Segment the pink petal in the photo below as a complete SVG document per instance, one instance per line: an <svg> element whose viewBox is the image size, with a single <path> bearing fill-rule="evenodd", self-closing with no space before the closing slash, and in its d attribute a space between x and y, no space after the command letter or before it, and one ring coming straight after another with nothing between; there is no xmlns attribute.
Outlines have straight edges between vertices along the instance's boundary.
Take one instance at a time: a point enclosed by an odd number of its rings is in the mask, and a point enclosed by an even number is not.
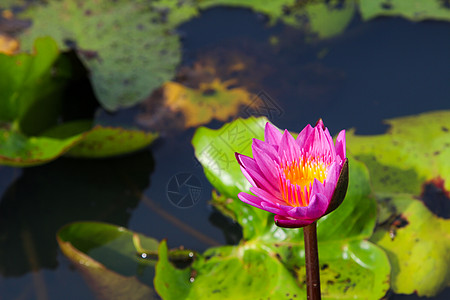
<svg viewBox="0 0 450 300"><path fill-rule="evenodd" d="M331 199L322 194L313 194L308 207L307 217L311 219L317 219L323 216L327 209L330 201Z"/></svg>
<svg viewBox="0 0 450 300"><path fill-rule="evenodd" d="M265 141L270 144L275 145L279 145L282 135L278 128L277 128L269 122L267 122L265 128L265 132L264 137L265 135Z"/></svg>
<svg viewBox="0 0 450 300"><path fill-rule="evenodd" d="M286 162L291 162L299 158L300 156L300 149L295 141L295 140L289 132L290 131L286 130L285 131L281 139L280 146L278 150L278 153L281 158L282 161Z"/></svg>
<svg viewBox="0 0 450 300"><path fill-rule="evenodd" d="M263 200L267 202L277 203L282 205L286 205L286 204L282 198L280 193L279 192L277 196L275 196L265 190L261 188L255 187L251 187L250 190L252 193L259 197Z"/></svg>
<svg viewBox="0 0 450 300"><path fill-rule="evenodd" d="M314 222L316 220L301 219L297 219L286 217L279 215L274 215L274 220L277 226L281 227L290 228L299 228L304 227Z"/></svg>
<svg viewBox="0 0 450 300"><path fill-rule="evenodd" d="M272 145L268 143L255 139L253 139L252 147L252 151L255 152L255 149L257 149L261 152L265 153L269 158L273 160L278 164L279 164L278 146Z"/></svg>
<svg viewBox="0 0 450 300"><path fill-rule="evenodd" d="M346 154L346 143L345 134L345 130L342 130L338 135L337 139L336 140L336 154L343 160L345 160Z"/></svg>
<svg viewBox="0 0 450 300"><path fill-rule="evenodd" d="M259 198L255 196L242 192L238 194L238 198L243 202L258 208L263 209L263 208L261 205L262 200Z"/></svg>
<svg viewBox="0 0 450 300"><path fill-rule="evenodd" d="M254 159L258 166L269 182L278 182L278 177L277 164L265 153L255 147L253 149L253 155Z"/></svg>
<svg viewBox="0 0 450 300"><path fill-rule="evenodd" d="M307 139L313 132L313 128L309 123L299 134L297 137L296 141L300 148L300 149L304 148L304 144Z"/></svg>

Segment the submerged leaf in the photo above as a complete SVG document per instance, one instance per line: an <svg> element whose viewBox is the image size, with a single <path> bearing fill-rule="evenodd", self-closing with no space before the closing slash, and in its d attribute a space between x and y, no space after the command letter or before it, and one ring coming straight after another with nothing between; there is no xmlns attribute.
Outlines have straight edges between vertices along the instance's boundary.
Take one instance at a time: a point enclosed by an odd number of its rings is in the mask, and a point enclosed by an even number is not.
<svg viewBox="0 0 450 300"><path fill-rule="evenodd" d="M58 243L62 251L81 272L88 284L94 291L99 299L129 299L133 300L158 299L150 286L154 275L154 268L155 262L151 260L145 260L138 257L138 251L133 243L134 233L124 228L104 223L92 222L76 222L63 227L57 234ZM148 250L156 250L158 244L157 240L140 235L136 235L142 245Z"/></svg>
<svg viewBox="0 0 450 300"><path fill-rule="evenodd" d="M165 103L173 112L180 112L184 115L186 127L194 127L203 124L209 123L213 118L221 121L225 121L232 116L237 115L239 108L243 106L256 107L256 102L254 101L255 95L248 92L243 88L230 88L234 81L229 81L223 82L216 78L212 82L206 83L207 82L200 83L198 91L174 82L169 82L163 85L163 95L165 98Z"/></svg>

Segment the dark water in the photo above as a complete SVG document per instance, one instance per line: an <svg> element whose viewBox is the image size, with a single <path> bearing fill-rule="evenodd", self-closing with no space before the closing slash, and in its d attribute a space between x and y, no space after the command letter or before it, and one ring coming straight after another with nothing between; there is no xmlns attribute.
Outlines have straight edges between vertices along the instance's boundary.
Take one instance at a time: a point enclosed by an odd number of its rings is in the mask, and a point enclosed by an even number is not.
<svg viewBox="0 0 450 300"><path fill-rule="evenodd" d="M250 67L242 81L248 83L254 93L262 90L277 108L269 118L279 127L297 131L321 117L333 135L343 128L357 127L357 133L372 134L384 132L383 119L442 109L450 109L450 57L450 24L437 22L414 23L401 19L379 19L365 24L356 18L343 35L324 41L306 44L303 33L279 24L269 28L264 18L247 10L220 8L206 11L201 16L180 27L184 50L183 65L188 65L205 55L211 55L226 62L232 53L248 62ZM217 244L224 244L240 238L234 230L227 238L216 225L231 227L229 223L207 205L212 190L195 158L190 142L194 129L183 131L167 131L150 149L127 157L97 161L62 158L46 165L22 170L0 166L0 299L94 299L81 278L58 249L55 238L56 230L66 223L78 220L97 220L118 224L159 239L167 238L170 247L183 246L200 251ZM179 173L194 174L203 188L197 204L189 208L179 208L172 204L167 198L167 186L170 180ZM112 115L101 112L98 119L105 123L131 123L138 109L132 109ZM272 36L279 36L280 43L272 47L267 41ZM418 299L414 296L395 295L393 299ZM449 289L434 299L448 299ZM212 122L209 127L218 127L220 122Z"/></svg>

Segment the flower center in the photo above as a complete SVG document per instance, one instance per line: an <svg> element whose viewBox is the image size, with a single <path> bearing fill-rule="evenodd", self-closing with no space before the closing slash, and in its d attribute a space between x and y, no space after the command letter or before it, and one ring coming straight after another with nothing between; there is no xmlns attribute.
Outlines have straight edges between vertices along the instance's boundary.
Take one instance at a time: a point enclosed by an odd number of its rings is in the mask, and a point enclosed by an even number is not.
<svg viewBox="0 0 450 300"><path fill-rule="evenodd" d="M279 180L281 194L287 205L295 207L302 206L308 206L313 182L317 178L322 184L327 176L327 165L322 160L315 158L311 159L307 159L303 156L295 160L280 164L279 174L280 182Z"/></svg>

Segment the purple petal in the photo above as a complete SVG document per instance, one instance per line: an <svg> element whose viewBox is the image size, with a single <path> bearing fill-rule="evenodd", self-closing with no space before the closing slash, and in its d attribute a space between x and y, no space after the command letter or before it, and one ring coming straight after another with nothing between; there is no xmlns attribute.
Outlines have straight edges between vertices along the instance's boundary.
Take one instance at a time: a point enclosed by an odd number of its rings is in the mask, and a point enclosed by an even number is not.
<svg viewBox="0 0 450 300"><path fill-rule="evenodd" d="M270 144L275 145L279 145L282 135L278 128L277 128L269 122L267 122L265 128L265 141Z"/></svg>
<svg viewBox="0 0 450 300"><path fill-rule="evenodd" d="M276 197L278 196L279 192L278 184L275 182L269 182L261 171L249 168L245 170L248 172L248 173L253 179L256 184L256 187L262 188ZM273 186L276 185L278 186Z"/></svg>
<svg viewBox="0 0 450 300"><path fill-rule="evenodd" d="M304 227L314 222L316 220L301 219L297 219L286 217L279 215L275 215L274 218L275 224L280 227L291 228L299 228Z"/></svg>
<svg viewBox="0 0 450 300"><path fill-rule="evenodd" d="M277 214L285 214L285 211L281 206L272 204L273 203L265 202L261 202L261 206L264 208L262 209L272 213Z"/></svg>
<svg viewBox="0 0 450 300"><path fill-rule="evenodd" d="M338 135L337 139L336 140L336 154L343 160L345 160L346 154L346 143L345 134L345 130L342 130Z"/></svg>
<svg viewBox="0 0 450 300"><path fill-rule="evenodd" d="M325 195L321 194L313 194L311 198L308 208L307 215L308 218L313 219L317 219L323 216L327 209L330 201L331 199L327 198Z"/></svg>

